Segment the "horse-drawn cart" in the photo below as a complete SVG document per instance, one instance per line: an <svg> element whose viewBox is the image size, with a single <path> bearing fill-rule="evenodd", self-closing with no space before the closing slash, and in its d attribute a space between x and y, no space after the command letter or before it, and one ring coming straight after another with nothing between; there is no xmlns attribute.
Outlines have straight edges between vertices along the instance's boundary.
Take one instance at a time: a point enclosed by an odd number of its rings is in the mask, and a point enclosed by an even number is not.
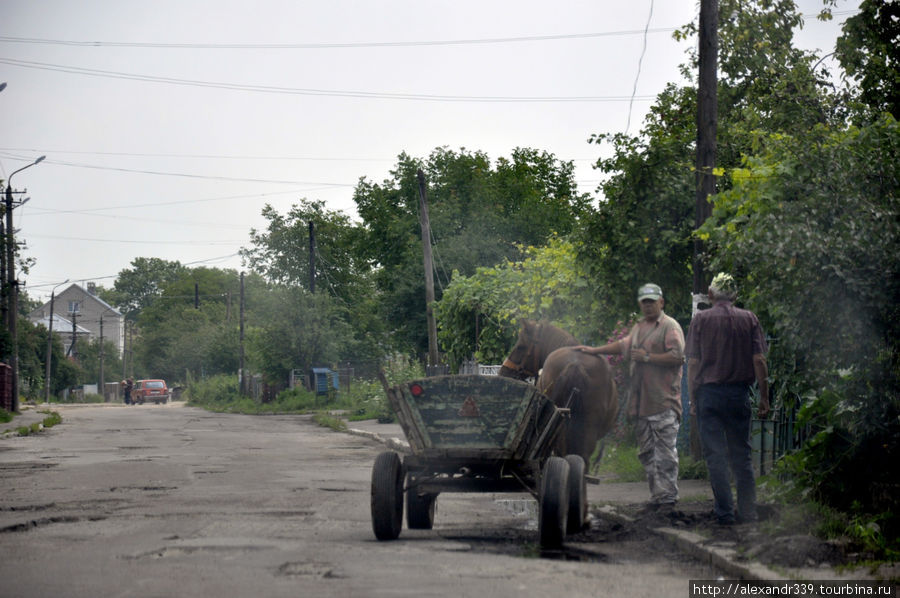
<svg viewBox="0 0 900 598"><path fill-rule="evenodd" d="M580 530L586 518L587 508L584 461L579 455L551 456L551 447L569 411L558 408L532 385L512 379L492 376L463 375L426 378L391 387L382 379L390 403L410 445L411 454L400 457L394 450L379 454L372 471L371 508L374 533L379 540L395 540L401 532L405 496L408 528L413 529L432 529L437 497L441 492L530 492L538 501L539 534L541 546L558 547L567 533Z"/></svg>

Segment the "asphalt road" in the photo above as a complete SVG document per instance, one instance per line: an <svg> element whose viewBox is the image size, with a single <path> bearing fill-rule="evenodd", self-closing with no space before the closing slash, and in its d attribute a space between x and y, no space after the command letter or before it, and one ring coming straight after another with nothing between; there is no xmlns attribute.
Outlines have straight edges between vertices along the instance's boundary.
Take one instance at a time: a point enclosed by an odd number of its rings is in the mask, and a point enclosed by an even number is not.
<svg viewBox="0 0 900 598"><path fill-rule="evenodd" d="M374 538L370 515L370 479L374 459L385 447L369 439L319 428L306 416L250 416L213 414L176 403L163 406L55 406L64 422L35 436L0 438L0 596L131 597L213 596L217 598L300 596L429 596L516 597L685 596L689 579L715 578L715 572L673 555L617 543L612 536L588 558L539 554L535 517L527 508L527 495L441 494L434 530L403 530L399 540L381 543Z"/></svg>

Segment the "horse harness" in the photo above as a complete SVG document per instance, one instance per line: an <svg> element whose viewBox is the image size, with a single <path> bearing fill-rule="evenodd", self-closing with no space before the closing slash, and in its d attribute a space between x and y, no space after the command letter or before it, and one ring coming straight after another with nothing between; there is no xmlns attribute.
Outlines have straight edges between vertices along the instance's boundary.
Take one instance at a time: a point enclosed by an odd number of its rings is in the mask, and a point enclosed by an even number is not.
<svg viewBox="0 0 900 598"><path fill-rule="evenodd" d="M536 351L537 347L537 343L531 342L521 362L517 364L507 357L501 366L514 370L518 374L524 374L525 378L530 377L537 378L540 370L540 365L538 362L539 356ZM531 363L530 370L527 364L530 360Z"/></svg>

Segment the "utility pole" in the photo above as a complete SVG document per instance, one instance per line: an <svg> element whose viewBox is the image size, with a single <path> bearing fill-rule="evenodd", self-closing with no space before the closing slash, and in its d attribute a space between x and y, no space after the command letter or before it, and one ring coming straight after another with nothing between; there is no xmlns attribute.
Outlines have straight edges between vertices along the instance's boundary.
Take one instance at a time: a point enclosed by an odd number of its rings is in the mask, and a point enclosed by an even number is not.
<svg viewBox="0 0 900 598"><path fill-rule="evenodd" d="M422 170L418 168L417 175L419 190L419 200L420 208L419 212L422 235L423 251L426 291L426 315L428 331L429 357L429 365L434 366L438 365L439 357L437 343L436 323L434 318L433 305L435 300L431 241L430 222L427 208L425 175Z"/></svg>
<svg viewBox="0 0 900 598"><path fill-rule="evenodd" d="M716 163L717 109L717 69L718 47L717 40L718 0L701 0L699 22L699 62L696 171L696 203L695 228L699 228L712 214L709 196L716 193L716 181L713 173ZM708 279L702 261L703 243L698 238L694 242L693 271L693 291L695 295L705 292Z"/></svg>
<svg viewBox="0 0 900 598"><path fill-rule="evenodd" d="M244 273L242 272L240 276L240 282L239 329L239 391L242 396L247 394L247 386L245 378L244 365L245 354L244 349Z"/></svg>
<svg viewBox="0 0 900 598"><path fill-rule="evenodd" d="M129 323L128 329L130 338L129 347L129 376L126 377L130 378L133 377L134 372L133 367L133 348L134 326L134 320Z"/></svg>
<svg viewBox="0 0 900 598"><path fill-rule="evenodd" d="M77 312L71 312L72 320L72 338L70 346L67 355L71 356L74 360L77 357L75 352L77 335L76 326Z"/></svg>
<svg viewBox="0 0 900 598"><path fill-rule="evenodd" d="M308 224L309 234L309 285L310 293L315 293L315 269L316 265L315 254L315 235L314 222L310 220Z"/></svg>
<svg viewBox="0 0 900 598"><path fill-rule="evenodd" d="M13 193L11 185L11 178L17 173L39 163L44 160L46 156L41 156L33 162L11 173L6 182L5 207L6 215L6 288L8 329L12 344L11 365L11 389L12 397L11 406L13 412L18 412L19 408L18 375L18 341L17 336L18 300L18 287L15 275L15 244L13 222Z"/></svg>
<svg viewBox="0 0 900 598"><path fill-rule="evenodd" d="M52 288L50 306L50 311L48 327L48 338L45 363L45 401L48 405L50 401L51 371L52 353L53 326L55 293L56 288L68 282L68 279Z"/></svg>
<svg viewBox="0 0 900 598"><path fill-rule="evenodd" d="M718 17L718 0L701 0L699 20L699 59L696 172L696 202L695 229L700 227L711 215L710 196L716 193L716 182L714 172L716 160L717 114L717 71L718 49L717 35ZM692 305L695 314L701 302L707 301L704 295L707 290L709 277L705 270L702 259L704 245L700 239L694 239ZM690 454L697 460L702 459L698 417L694 414L690 419Z"/></svg>
<svg viewBox="0 0 900 598"><path fill-rule="evenodd" d="M105 388L104 371L103 330L103 314L101 314L99 321L99 345L98 349L99 355L99 394L104 398L104 402L106 402Z"/></svg>
<svg viewBox="0 0 900 598"><path fill-rule="evenodd" d="M48 325L48 339L45 360L45 378L44 382L45 386L45 403L50 404L51 371L53 327L55 291L55 288L51 294L50 307L50 313Z"/></svg>
<svg viewBox="0 0 900 598"><path fill-rule="evenodd" d="M123 373L122 380L126 380L127 376L128 350L128 320L124 319L122 323L123 327L123 338L122 361L123 368L122 373Z"/></svg>

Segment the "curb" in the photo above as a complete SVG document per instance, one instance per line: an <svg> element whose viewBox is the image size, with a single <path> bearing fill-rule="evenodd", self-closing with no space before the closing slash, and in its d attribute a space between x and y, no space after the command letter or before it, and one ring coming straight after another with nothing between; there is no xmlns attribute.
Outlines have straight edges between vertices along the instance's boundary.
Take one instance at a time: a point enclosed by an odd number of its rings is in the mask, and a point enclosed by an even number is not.
<svg viewBox="0 0 900 598"><path fill-rule="evenodd" d="M408 443L402 440L393 437L385 438L376 433L351 428L347 428L346 432L352 435L364 437L383 444L393 450L406 454L410 453L410 447Z"/></svg>
<svg viewBox="0 0 900 598"><path fill-rule="evenodd" d="M727 575L736 579L756 581L787 581L791 579L780 574L759 563L749 562L738 562L739 554L735 549L724 545L707 544L708 540L701 535L685 530L680 530L673 528L662 527L649 529L651 532L676 546L683 552L701 561L720 570ZM604 505L597 510L598 515L608 521L624 525L634 523L635 519L618 513L611 505Z"/></svg>

